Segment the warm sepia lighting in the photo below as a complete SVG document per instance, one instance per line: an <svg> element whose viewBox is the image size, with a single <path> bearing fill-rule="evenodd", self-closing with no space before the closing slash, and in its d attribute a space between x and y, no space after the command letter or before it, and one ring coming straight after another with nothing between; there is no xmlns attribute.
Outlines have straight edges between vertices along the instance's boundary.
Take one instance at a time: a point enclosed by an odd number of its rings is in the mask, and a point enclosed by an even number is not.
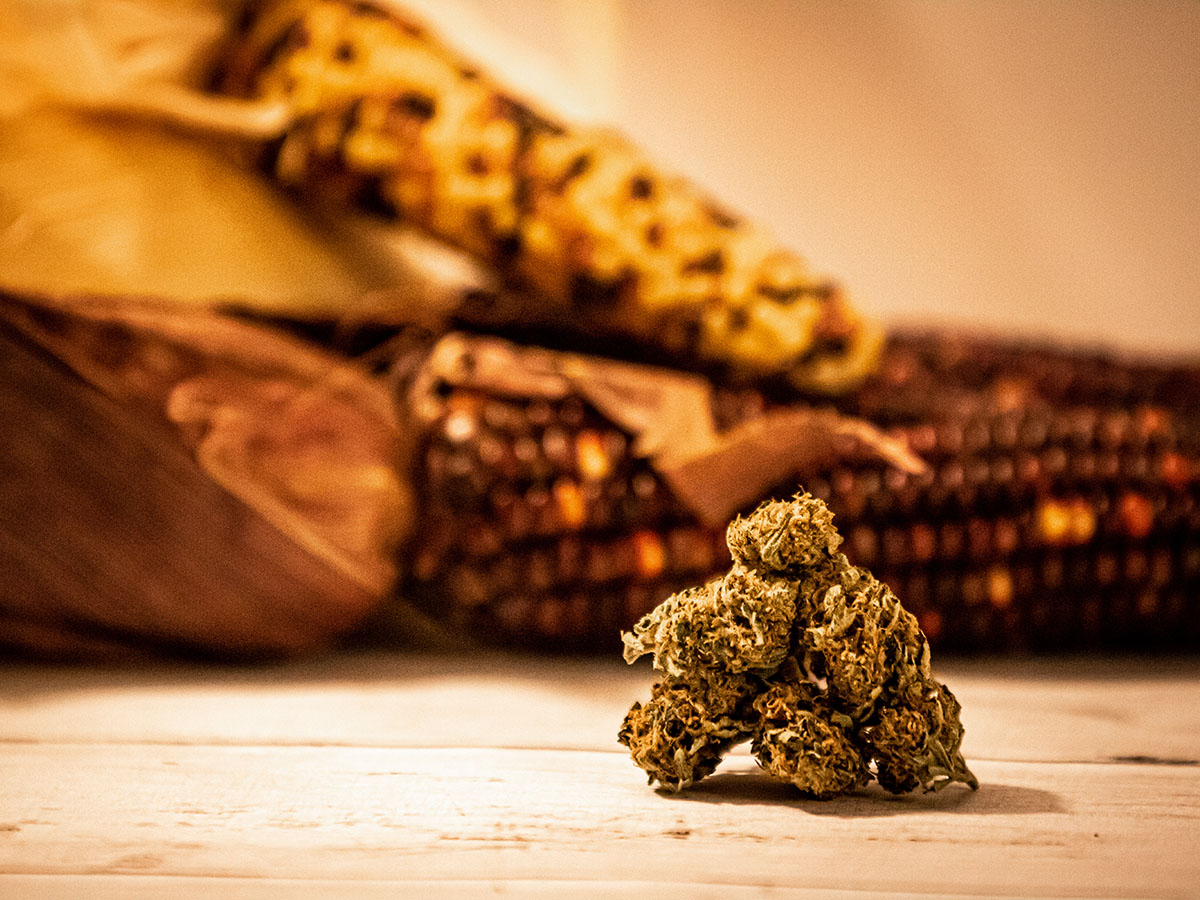
<svg viewBox="0 0 1200 900"><path fill-rule="evenodd" d="M1186 0L971 0L0 0L0 898L477 898L1194 897L1200 877L1200 295L1200 4Z"/></svg>

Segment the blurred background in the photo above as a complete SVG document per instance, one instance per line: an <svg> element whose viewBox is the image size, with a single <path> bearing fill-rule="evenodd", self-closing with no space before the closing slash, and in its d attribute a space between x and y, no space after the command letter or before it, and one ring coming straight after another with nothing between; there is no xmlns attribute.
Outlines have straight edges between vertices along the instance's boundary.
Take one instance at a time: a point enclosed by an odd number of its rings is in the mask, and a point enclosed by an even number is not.
<svg viewBox="0 0 1200 900"><path fill-rule="evenodd" d="M824 3L777 0L459 0L463 19L474 18L512 43L523 42L560 74L562 98L627 131L655 155L767 225L818 268L842 278L862 307L891 321L936 319L1105 342L1146 350L1185 351L1200 348L1200 53L1200 4L1186 0L1120 4L1086 0L941 3L924 0Z"/></svg>
<svg viewBox="0 0 1200 900"><path fill-rule="evenodd" d="M686 174L846 286L855 307L893 327L947 324L997 333L999 342L957 343L940 332L897 344L874 380L839 408L892 431L932 465L919 480L856 462L805 474L804 483L835 509L859 563L883 562L932 635L940 609L953 609L944 630L955 646L1070 646L1080 622L1089 624L1083 645L1125 646L1135 616L1147 645L1188 643L1200 634L1200 431L1195 360L1200 354L1200 103L1200 3L850 1L843 3L635 0L407 0L450 45L554 112L623 130L665 168ZM197 108L216 51L241 5L235 0L13 0L0 7L0 291L143 295L202 305L227 297L270 318L353 321L357 303L411 275L383 239L296 202L204 134L137 118L79 112L125 104L159 81L190 89L185 102ZM510 633L559 642L585 626L606 640L672 590L715 570L720 530L700 529L632 446L625 430L574 397L549 419L536 402L451 391L418 442L412 480L422 523L414 577L436 590L430 609L461 601L464 618L514 607ZM1095 344L1190 361L1161 371L1075 351ZM736 391L713 404L721 426L755 418L766 400ZM27 469L33 497L67 468L52 453ZM1022 335L1061 339L1069 350L1041 353L1002 343ZM27 364L14 364L13 396L23 397ZM117 498L127 492L121 474L103 470ZM63 415L47 388L49 424ZM37 507L0 496L12 511Z"/></svg>
<svg viewBox="0 0 1200 900"><path fill-rule="evenodd" d="M1200 221L1200 5L1188 0L936 3L925 0L825 3L699 0L414 0L406 5L431 22L451 43L557 110L624 129L664 165L694 177L722 200L764 224L821 271L841 279L861 309L891 321L950 321L1170 353L1200 348L1200 257L1195 250ZM0 141L0 285L109 289L139 287L158 293L332 293L387 281L361 254L334 254L261 197L262 186L207 161L194 142L61 122L31 121L21 102L43 90L96 96L154 73L195 75L237 6L229 0L54 0L16 0L0 12L0 115L9 120Z"/></svg>

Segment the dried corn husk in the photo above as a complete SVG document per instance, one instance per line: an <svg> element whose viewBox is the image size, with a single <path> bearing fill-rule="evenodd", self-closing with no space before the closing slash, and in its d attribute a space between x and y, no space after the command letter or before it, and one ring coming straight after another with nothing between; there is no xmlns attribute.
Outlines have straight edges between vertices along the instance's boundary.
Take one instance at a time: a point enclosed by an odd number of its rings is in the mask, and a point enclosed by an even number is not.
<svg viewBox="0 0 1200 900"><path fill-rule="evenodd" d="M93 294L144 295L186 306L210 308L229 298L261 314L298 319L396 321L411 318L413 305L435 310L488 283L485 275L435 244L404 229L379 230L345 218L323 221L284 199L273 185L238 164L210 134L198 135L176 125L190 111L210 112L200 91L215 51L241 4L219 0L120 0L102 5L83 0L18 0L0 7L0 289L68 298ZM141 103L139 115L108 116L103 113L134 101Z"/></svg>
<svg viewBox="0 0 1200 900"><path fill-rule="evenodd" d="M721 431L714 419L715 390L710 380L694 375L589 356L521 346L498 339L455 333L446 336L434 347L411 388L408 404L417 420L432 422L444 411L443 393L448 388L528 400L559 401L574 396L588 403L630 438L630 455L648 461L692 515L711 526L723 525L736 511L759 500L766 491L802 473L817 471L840 459L871 459L916 475L925 467L919 458L866 421L839 414L831 409L798 404L773 410Z"/></svg>
<svg viewBox="0 0 1200 900"><path fill-rule="evenodd" d="M207 314L108 299L73 298L68 302L2 296L0 306L1 388L6 415L0 435L6 461L2 477L0 617L16 623L2 643L59 654L68 646L85 653L111 643L239 656L293 653L327 645L364 621L388 595L395 577L397 552L413 522L409 486L401 476L405 444L394 406L382 385L348 362L266 328Z"/></svg>

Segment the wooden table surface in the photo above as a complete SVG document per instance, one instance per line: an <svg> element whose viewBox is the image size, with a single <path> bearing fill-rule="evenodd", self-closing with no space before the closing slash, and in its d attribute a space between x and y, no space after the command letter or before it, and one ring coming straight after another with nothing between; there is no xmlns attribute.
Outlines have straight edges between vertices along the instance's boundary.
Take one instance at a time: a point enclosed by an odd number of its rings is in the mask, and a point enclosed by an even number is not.
<svg viewBox="0 0 1200 900"><path fill-rule="evenodd" d="M936 795L893 797L874 787L832 802L809 802L758 773L745 751L735 753L714 777L681 796L652 791L614 738L628 703L647 694L650 672L613 662L491 656L466 658L370 653L258 668L174 666L128 669L65 668L11 663L0 665L0 898L305 897L484 896L710 898L781 897L1200 897L1200 660L949 660L935 667L963 702L967 756L983 785L976 794L955 786Z"/></svg>

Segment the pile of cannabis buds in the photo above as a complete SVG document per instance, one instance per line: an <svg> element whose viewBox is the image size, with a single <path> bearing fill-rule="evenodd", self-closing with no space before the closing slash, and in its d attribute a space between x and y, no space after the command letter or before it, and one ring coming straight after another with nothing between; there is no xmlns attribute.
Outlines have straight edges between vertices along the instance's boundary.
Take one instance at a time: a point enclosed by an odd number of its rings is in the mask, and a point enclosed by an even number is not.
<svg viewBox="0 0 1200 900"><path fill-rule="evenodd" d="M651 781L679 791L712 773L728 749L749 739L758 764L771 776L790 782L808 796L825 800L876 780L891 793L936 789L953 782L979 786L959 751L963 735L958 701L930 674L929 646L916 621L887 586L837 552L841 539L832 526L832 514L822 502L804 493L786 502L769 502L729 525L727 540L734 562L725 577L671 596L623 635L628 663L650 652L660 676L648 704L634 703L618 735Z"/></svg>

